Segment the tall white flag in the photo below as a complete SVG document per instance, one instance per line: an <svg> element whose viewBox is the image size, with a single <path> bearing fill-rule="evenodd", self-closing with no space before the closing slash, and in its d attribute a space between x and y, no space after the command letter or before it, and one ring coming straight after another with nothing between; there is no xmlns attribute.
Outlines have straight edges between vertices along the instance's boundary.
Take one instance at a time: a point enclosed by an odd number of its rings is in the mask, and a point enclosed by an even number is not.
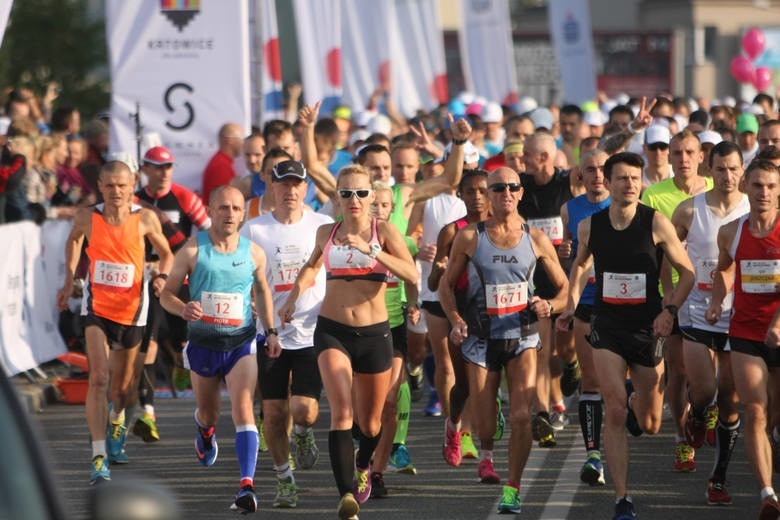
<svg viewBox="0 0 780 520"><path fill-rule="evenodd" d="M595 75L593 42L588 3L588 0L549 0L549 17L552 36L563 86L563 100L568 103L580 104L585 101L596 99L597 92Z"/></svg>
<svg viewBox="0 0 780 520"><path fill-rule="evenodd" d="M394 101L401 113L412 117L417 109L431 110L440 104L448 102L447 76L442 29L436 0L395 0L398 34L403 34L403 38L396 38L400 48L393 53L392 80Z"/></svg>
<svg viewBox="0 0 780 520"><path fill-rule="evenodd" d="M272 119L280 119L283 115L284 103L282 85L282 71L279 44L276 7L275 0L258 0L258 7L257 11L259 18L256 22L255 27L258 32L254 48L259 64L257 76L259 80L259 107L260 117L255 120L261 124Z"/></svg>
<svg viewBox="0 0 780 520"><path fill-rule="evenodd" d="M510 23L510 13L507 0L460 0L462 25L460 36L461 59L467 89L477 96L506 105L516 103L518 90Z"/></svg>
<svg viewBox="0 0 780 520"><path fill-rule="evenodd" d="M0 43L2 43L3 38L4 34L7 24L10 12L14 0L0 0Z"/></svg>
<svg viewBox="0 0 780 520"><path fill-rule="evenodd" d="M328 115L341 102L342 86L341 31L340 0L293 0L304 101L310 105L322 100L321 115Z"/></svg>
<svg viewBox="0 0 780 520"><path fill-rule="evenodd" d="M250 98L248 2L222 2L218 0L168 0L137 2L121 0L106 0L106 19L112 86L110 151L136 151L135 127L129 115L136 112L136 102L140 107L140 119L144 133L157 133L175 157L175 181L196 191L200 188L203 169L217 148L217 131L226 122L236 122L248 132L251 114Z"/></svg>

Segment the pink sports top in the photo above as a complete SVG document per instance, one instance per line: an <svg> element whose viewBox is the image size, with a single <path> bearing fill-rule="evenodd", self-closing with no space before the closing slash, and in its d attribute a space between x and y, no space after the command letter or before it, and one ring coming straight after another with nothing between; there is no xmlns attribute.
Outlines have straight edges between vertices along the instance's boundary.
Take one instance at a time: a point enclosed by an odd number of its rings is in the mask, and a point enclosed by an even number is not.
<svg viewBox="0 0 780 520"><path fill-rule="evenodd" d="M326 272L326 280L340 279L349 281L356 280L367 280L381 282L385 282L390 273L386 267L375 259L347 245L333 244L333 238L341 222L337 222L333 227L323 252L323 259ZM372 219L372 237L368 244L379 244L376 219Z"/></svg>

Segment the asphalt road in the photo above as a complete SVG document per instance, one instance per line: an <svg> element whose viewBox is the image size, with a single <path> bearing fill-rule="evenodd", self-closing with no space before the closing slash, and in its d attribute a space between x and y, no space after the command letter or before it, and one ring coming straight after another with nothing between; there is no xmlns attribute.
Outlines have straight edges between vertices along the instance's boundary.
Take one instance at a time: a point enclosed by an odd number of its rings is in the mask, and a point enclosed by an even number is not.
<svg viewBox="0 0 780 520"><path fill-rule="evenodd" d="M130 477L150 476L164 482L180 505L183 519L235 518L238 514L228 511L238 482L238 467L233 444L233 432L227 399L223 401L223 413L217 428L220 450L216 465L206 470L196 461L193 448L194 430L192 415L194 399L156 399L161 442L147 445L130 434L128 442L129 465L112 467L112 480L119 483ZM497 517L495 510L501 486L478 484L476 473L477 461L467 460L458 469L447 466L440 455L444 419L423 416L423 401L414 403L408 443L411 458L418 469L416 477L389 473L384 477L390 493L386 499L372 499L362 507L362 520L430 519L470 520ZM702 447L697 454L698 472L678 475L672 471L673 434L667 416L659 436L631 438L630 490L640 519L705 519L709 520L755 518L759 504L757 488L744 454L742 437L738 442L729 473L729 491L735 502L727 507L707 506L704 496L706 481L714 459L714 448ZM607 462L607 488L591 488L579 482L578 474L585 456L575 414L570 425L560 434L557 448L549 449L534 448L521 485L522 519L611 519L614 509ZM35 416L40 425L62 495L73 518L86 518L90 451L83 406L53 404ZM297 510L276 510L271 507L275 492L275 479L268 454L259 456L255 485L260 501L257 515L265 519L309 519L336 518L337 495L328 460L327 439L328 412L326 399L315 432L322 456L314 469L295 472L301 495ZM502 479L506 479L506 439L496 445L496 468Z"/></svg>

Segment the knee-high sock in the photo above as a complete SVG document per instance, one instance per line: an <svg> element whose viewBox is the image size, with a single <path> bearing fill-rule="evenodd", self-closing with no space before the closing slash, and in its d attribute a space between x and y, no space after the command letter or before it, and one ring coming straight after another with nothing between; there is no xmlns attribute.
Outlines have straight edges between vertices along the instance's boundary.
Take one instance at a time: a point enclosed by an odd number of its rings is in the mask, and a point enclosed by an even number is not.
<svg viewBox="0 0 780 520"><path fill-rule="evenodd" d="M734 449L739 433L740 422L738 418L734 423L726 424L719 420L716 427L716 458L711 476L724 480L730 459Z"/></svg>
<svg viewBox="0 0 780 520"><path fill-rule="evenodd" d="M154 386L153 382L155 377L155 368L154 364L148 364L143 367L140 379L139 386L139 403L142 407L148 405L153 406L154 402Z"/></svg>
<svg viewBox="0 0 780 520"><path fill-rule="evenodd" d="M596 393L586 392L581 395L579 402L579 418L585 447L588 452L600 450L600 434L603 416L603 406L600 394Z"/></svg>
<svg viewBox="0 0 780 520"><path fill-rule="evenodd" d="M352 435L350 430L330 430L328 435L330 460L333 473L340 496L352 491L352 483L354 472L354 463Z"/></svg>
<svg viewBox="0 0 780 520"><path fill-rule="evenodd" d="M365 469L369 466L371 458L380 439L381 431L376 436L370 437L366 436L361 429L360 433L359 444L359 449L356 458L356 466L361 469Z"/></svg>
<svg viewBox="0 0 780 520"><path fill-rule="evenodd" d="M429 385L433 388L435 385L434 380L435 368L435 363L433 355L429 354L424 360L423 367L424 373Z"/></svg>
<svg viewBox="0 0 780 520"><path fill-rule="evenodd" d="M241 476L241 480L248 479L253 480L256 467L259 438L257 428L255 424L241 425L236 427L235 449L239 464Z"/></svg>
<svg viewBox="0 0 780 520"><path fill-rule="evenodd" d="M409 419L411 406L411 397L408 382L404 381L400 386L398 392L397 417L397 426L393 442L393 444L405 444L408 432Z"/></svg>

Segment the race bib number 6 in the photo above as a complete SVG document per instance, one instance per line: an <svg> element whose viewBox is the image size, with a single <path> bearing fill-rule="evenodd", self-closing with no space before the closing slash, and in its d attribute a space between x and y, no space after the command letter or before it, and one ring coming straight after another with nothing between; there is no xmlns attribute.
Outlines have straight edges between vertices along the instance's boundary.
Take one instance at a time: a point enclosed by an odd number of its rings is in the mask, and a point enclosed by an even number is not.
<svg viewBox="0 0 780 520"><path fill-rule="evenodd" d="M741 287L744 293L776 293L776 285L780 283L780 260L740 260L741 280Z"/></svg>
<svg viewBox="0 0 780 520"><path fill-rule="evenodd" d="M243 295L239 293L224 293L203 291L201 294L201 306L203 311L202 320L207 323L218 325L239 326L243 323Z"/></svg>
<svg viewBox="0 0 780 520"><path fill-rule="evenodd" d="M515 282L517 283L495 284L486 284L486 293L487 313L490 315L503 315L521 311L527 307L528 287L527 282Z"/></svg>
<svg viewBox="0 0 780 520"><path fill-rule="evenodd" d="M133 285L135 270L135 266L131 264L120 264L99 260L95 263L93 284L109 291L124 292L130 289Z"/></svg>
<svg viewBox="0 0 780 520"><path fill-rule="evenodd" d="M696 284L698 289L705 291L712 291L714 275L717 264L717 259L701 259L696 266Z"/></svg>
<svg viewBox="0 0 780 520"><path fill-rule="evenodd" d="M619 305L632 305L641 304L646 302L646 274L642 273L613 273L605 272L603 276L603 285L602 298L604 302Z"/></svg>

